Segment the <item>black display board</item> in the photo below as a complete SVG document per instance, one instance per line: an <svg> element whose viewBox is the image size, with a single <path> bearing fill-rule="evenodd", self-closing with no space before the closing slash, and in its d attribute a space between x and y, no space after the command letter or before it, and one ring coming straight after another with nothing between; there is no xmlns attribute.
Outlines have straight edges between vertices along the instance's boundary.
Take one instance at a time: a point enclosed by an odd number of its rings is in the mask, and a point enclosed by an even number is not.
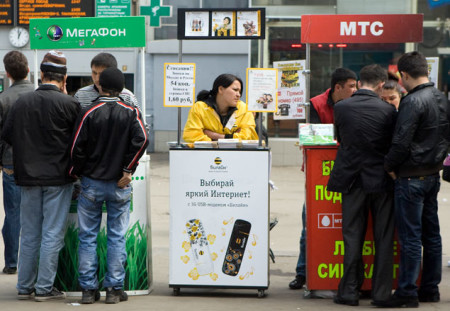
<svg viewBox="0 0 450 311"><path fill-rule="evenodd" d="M0 0L0 25L13 25L13 13L14 15L13 6L13 0Z"/></svg>
<svg viewBox="0 0 450 311"><path fill-rule="evenodd" d="M265 39L265 8L233 9L190 9L178 8L178 34L177 38L180 40L208 40L215 39L219 40L228 39Z"/></svg>

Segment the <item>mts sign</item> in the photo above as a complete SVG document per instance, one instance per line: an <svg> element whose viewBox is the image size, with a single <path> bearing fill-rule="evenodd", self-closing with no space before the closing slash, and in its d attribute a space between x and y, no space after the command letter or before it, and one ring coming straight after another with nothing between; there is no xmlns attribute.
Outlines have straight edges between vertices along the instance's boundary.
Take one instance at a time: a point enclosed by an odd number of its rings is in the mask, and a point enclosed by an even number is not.
<svg viewBox="0 0 450 311"><path fill-rule="evenodd" d="M301 43L392 43L415 42L421 42L423 38L423 14L390 14L386 15L303 15L301 21Z"/></svg>

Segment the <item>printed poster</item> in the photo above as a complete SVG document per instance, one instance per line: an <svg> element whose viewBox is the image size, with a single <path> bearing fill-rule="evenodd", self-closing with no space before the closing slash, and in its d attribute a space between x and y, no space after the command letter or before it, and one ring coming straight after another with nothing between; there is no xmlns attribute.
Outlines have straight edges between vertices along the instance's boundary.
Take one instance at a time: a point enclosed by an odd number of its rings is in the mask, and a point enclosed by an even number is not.
<svg viewBox="0 0 450 311"><path fill-rule="evenodd" d="M274 116L274 120L305 119L306 119L305 106L306 83L304 74L302 73L306 65L304 60L297 60L293 61L275 62L272 65L279 70L278 87L278 109Z"/></svg>
<svg viewBox="0 0 450 311"><path fill-rule="evenodd" d="M437 88L438 87L438 83L439 63L439 57L427 57L428 68L429 74L429 78L430 82L433 82L435 87Z"/></svg>
<svg viewBox="0 0 450 311"><path fill-rule="evenodd" d="M278 86L277 82L278 78L278 70L274 68L269 69L253 68L248 68L247 71L247 86L246 84L247 96L246 100L248 107L248 111L259 112L276 112L277 108L277 98Z"/></svg>
<svg viewBox="0 0 450 311"><path fill-rule="evenodd" d="M237 11L237 36L261 36L261 30L260 11Z"/></svg>
<svg viewBox="0 0 450 311"><path fill-rule="evenodd" d="M189 107L193 105L195 97L195 63L164 63L164 107Z"/></svg>
<svg viewBox="0 0 450 311"><path fill-rule="evenodd" d="M225 12L221 11L219 12L212 12L212 31L211 33L213 37L227 37L236 35L235 23L235 19L236 13L232 11Z"/></svg>
<svg viewBox="0 0 450 311"><path fill-rule="evenodd" d="M209 12L205 11L205 12L190 11L185 13L185 37L194 36L208 36L209 32Z"/></svg>
<svg viewBox="0 0 450 311"><path fill-rule="evenodd" d="M269 151L174 150L170 150L170 206L169 285L173 287L179 286L256 287L268 288L268 237L269 195L268 191Z"/></svg>

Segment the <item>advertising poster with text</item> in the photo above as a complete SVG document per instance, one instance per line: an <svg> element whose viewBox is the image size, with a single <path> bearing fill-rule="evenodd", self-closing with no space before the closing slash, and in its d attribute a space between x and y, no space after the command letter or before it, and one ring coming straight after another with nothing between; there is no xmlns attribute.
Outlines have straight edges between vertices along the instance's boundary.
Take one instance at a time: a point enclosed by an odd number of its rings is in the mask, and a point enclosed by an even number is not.
<svg viewBox="0 0 450 311"><path fill-rule="evenodd" d="M185 12L185 37L194 36L209 36L209 12Z"/></svg>
<svg viewBox="0 0 450 311"><path fill-rule="evenodd" d="M247 83L246 87L247 93L246 99L248 107L248 111L257 112L276 112L277 108L278 78L278 70L273 68L269 69L253 68L247 68L247 72L246 77Z"/></svg>
<svg viewBox="0 0 450 311"><path fill-rule="evenodd" d="M427 58L429 77L428 77L430 82L433 82L435 87L438 88L438 82L439 74L438 76L439 70L439 57L427 57Z"/></svg>
<svg viewBox="0 0 450 311"><path fill-rule="evenodd" d="M268 193L269 151L250 151L170 150L170 242L169 285L206 287L210 286L227 287L268 287Z"/></svg>
<svg viewBox="0 0 450 311"><path fill-rule="evenodd" d="M327 183L334 165L334 161L337 151L337 147L325 147L314 146L305 148L306 152L306 196L307 218L307 256L306 260L307 274L307 289L312 290L336 290L344 272L343 260L345 251L342 233L342 197L341 193L327 191ZM370 216L362 252L364 265L364 281L362 289L367 290L371 289L371 281L374 270L374 263L375 246L372 231L372 224ZM393 276L395 288L398 275L399 247L398 241L394 240L394 259Z"/></svg>
<svg viewBox="0 0 450 311"><path fill-rule="evenodd" d="M305 68L305 60L297 60L293 61L275 62L272 65L279 70L279 75L278 82L279 80L278 97L278 109L274 116L274 120L302 119L306 119L305 108L305 94L306 90L305 77L302 72Z"/></svg>
<svg viewBox="0 0 450 311"><path fill-rule="evenodd" d="M189 107L193 105L195 98L195 63L164 63L164 101L163 103L164 107Z"/></svg>

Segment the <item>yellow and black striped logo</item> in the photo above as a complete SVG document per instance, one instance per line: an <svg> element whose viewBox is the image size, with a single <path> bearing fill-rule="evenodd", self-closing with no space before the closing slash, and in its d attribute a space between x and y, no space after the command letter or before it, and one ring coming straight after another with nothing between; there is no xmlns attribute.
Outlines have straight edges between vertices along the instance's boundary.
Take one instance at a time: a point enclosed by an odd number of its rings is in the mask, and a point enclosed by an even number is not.
<svg viewBox="0 0 450 311"><path fill-rule="evenodd" d="M214 162L216 165L220 165L222 163L222 159L220 157L216 157L214 160Z"/></svg>

